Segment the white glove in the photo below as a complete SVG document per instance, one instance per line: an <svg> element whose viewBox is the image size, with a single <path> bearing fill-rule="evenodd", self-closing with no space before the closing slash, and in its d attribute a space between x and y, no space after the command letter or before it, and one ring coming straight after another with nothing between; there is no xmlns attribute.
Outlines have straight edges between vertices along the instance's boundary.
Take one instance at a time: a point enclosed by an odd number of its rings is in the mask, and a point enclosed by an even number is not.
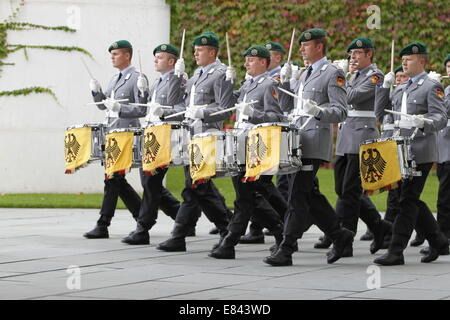
<svg viewBox="0 0 450 320"><path fill-rule="evenodd" d="M204 114L203 109L197 108L188 108L187 113L186 111L185 116L186 118L195 119L202 119L204 118Z"/></svg>
<svg viewBox="0 0 450 320"><path fill-rule="evenodd" d="M302 72L301 71L298 66L294 65L292 65L292 72L290 80L297 80L299 79Z"/></svg>
<svg viewBox="0 0 450 320"><path fill-rule="evenodd" d="M390 71L392 72L387 73L384 77L383 88L389 88L394 84L395 80L395 76L394 72Z"/></svg>
<svg viewBox="0 0 450 320"><path fill-rule="evenodd" d="M139 91L140 91L143 96L148 89L148 84L147 80L144 76L140 75L139 76L137 82L137 87Z"/></svg>
<svg viewBox="0 0 450 320"><path fill-rule="evenodd" d="M303 100L303 108L306 114L316 117L320 112L321 110L321 108L319 108L317 103L315 101L309 99Z"/></svg>
<svg viewBox="0 0 450 320"><path fill-rule="evenodd" d="M283 67L281 69L280 74L281 82L283 83L289 81L289 80L292 76L292 67L290 63L285 63Z"/></svg>
<svg viewBox="0 0 450 320"><path fill-rule="evenodd" d="M116 101L109 98L107 98L104 102L105 105L108 109L109 110L113 112L118 112L120 109L120 103Z"/></svg>
<svg viewBox="0 0 450 320"><path fill-rule="evenodd" d="M247 116L252 117L254 112L254 109L250 104L246 104L242 107L241 112L242 114Z"/></svg>
<svg viewBox="0 0 450 320"><path fill-rule="evenodd" d="M252 78L252 76L250 76L246 71L245 78L246 81Z"/></svg>
<svg viewBox="0 0 450 320"><path fill-rule="evenodd" d="M227 67L225 75L226 75L226 81L231 81L229 82L234 83L236 79L236 72L234 68L230 66L228 67Z"/></svg>
<svg viewBox="0 0 450 320"><path fill-rule="evenodd" d="M414 115L411 117L411 121L412 123L415 127L420 129L424 127L424 119L422 115Z"/></svg>
<svg viewBox="0 0 450 320"><path fill-rule="evenodd" d="M158 117L159 117L163 116L164 112L164 110L161 105L157 104L153 105L150 105L150 112L153 116Z"/></svg>
<svg viewBox="0 0 450 320"><path fill-rule="evenodd" d="M333 61L333 64L337 67L343 70L345 75L346 73L347 75L348 71L349 63L347 59L340 59L342 60L337 60Z"/></svg>
<svg viewBox="0 0 450 320"><path fill-rule="evenodd" d="M174 68L174 72L176 76L181 76L183 75L185 71L185 67L184 60L183 58L179 58L176 63Z"/></svg>
<svg viewBox="0 0 450 320"><path fill-rule="evenodd" d="M441 80L441 76L440 74L433 71L431 71L428 73L428 77L429 77L434 80L438 81L440 84Z"/></svg>
<svg viewBox="0 0 450 320"><path fill-rule="evenodd" d="M97 93L101 91L101 87L99 82L95 79L91 79L89 83L90 90L95 93Z"/></svg>

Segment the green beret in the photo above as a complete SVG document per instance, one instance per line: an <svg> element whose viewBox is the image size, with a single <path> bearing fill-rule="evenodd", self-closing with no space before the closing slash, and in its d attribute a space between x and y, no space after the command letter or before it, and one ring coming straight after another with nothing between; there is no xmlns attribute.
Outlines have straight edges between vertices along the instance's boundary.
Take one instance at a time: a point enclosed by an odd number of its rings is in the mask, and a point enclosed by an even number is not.
<svg viewBox="0 0 450 320"><path fill-rule="evenodd" d="M179 54L179 50L174 46L170 44L162 44L158 46L153 50L153 55L154 55L159 52L166 52L175 55L178 59Z"/></svg>
<svg viewBox="0 0 450 320"><path fill-rule="evenodd" d="M211 46L219 48L219 38L214 32L208 31L203 33L199 36L194 39L193 44L193 45L200 46Z"/></svg>
<svg viewBox="0 0 450 320"><path fill-rule="evenodd" d="M270 51L278 51L284 53L285 53L285 51L283 47L278 43L270 41L267 41L264 46Z"/></svg>
<svg viewBox="0 0 450 320"><path fill-rule="evenodd" d="M373 44L371 39L362 37L361 37L353 40L349 46L348 45L347 52L348 52L353 49L363 49L374 48Z"/></svg>
<svg viewBox="0 0 450 320"><path fill-rule="evenodd" d="M254 45L256 46L252 46L245 51L243 55L246 57L248 56L255 57L266 58L270 59L270 53L268 49L266 47L262 46Z"/></svg>
<svg viewBox="0 0 450 320"><path fill-rule="evenodd" d="M322 29L316 28L312 29L310 29L303 32L302 33L298 41L299 43L300 44L302 43L300 42L308 41L316 39L318 39L326 37L326 31Z"/></svg>
<svg viewBox="0 0 450 320"><path fill-rule="evenodd" d="M403 55L422 54L426 54L427 52L427 48L425 44L418 42L412 42L401 50L400 53L400 57L404 56Z"/></svg>
<svg viewBox="0 0 450 320"><path fill-rule="evenodd" d="M107 51L111 52L113 50L121 48L132 48L132 46L130 42L126 40L120 40L111 44Z"/></svg>
<svg viewBox="0 0 450 320"><path fill-rule="evenodd" d="M404 70L403 71L403 67L404 66L401 65L397 66L394 70L394 74L396 74L398 72L403 72Z"/></svg>
<svg viewBox="0 0 450 320"><path fill-rule="evenodd" d="M446 66L447 62L450 61L450 54L448 54L445 59L444 62L444 66Z"/></svg>

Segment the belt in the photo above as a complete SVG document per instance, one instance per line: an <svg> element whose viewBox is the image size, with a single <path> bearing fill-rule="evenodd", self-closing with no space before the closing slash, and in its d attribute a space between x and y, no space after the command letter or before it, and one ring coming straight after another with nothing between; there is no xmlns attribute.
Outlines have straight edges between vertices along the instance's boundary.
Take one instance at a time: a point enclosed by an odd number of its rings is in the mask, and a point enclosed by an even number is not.
<svg viewBox="0 0 450 320"><path fill-rule="evenodd" d="M381 130L384 131L390 130L394 130L395 127L394 124L390 123L386 124L381 125Z"/></svg>
<svg viewBox="0 0 450 320"><path fill-rule="evenodd" d="M353 110L349 110L347 116L350 117L363 117L376 118L374 111L369 111Z"/></svg>

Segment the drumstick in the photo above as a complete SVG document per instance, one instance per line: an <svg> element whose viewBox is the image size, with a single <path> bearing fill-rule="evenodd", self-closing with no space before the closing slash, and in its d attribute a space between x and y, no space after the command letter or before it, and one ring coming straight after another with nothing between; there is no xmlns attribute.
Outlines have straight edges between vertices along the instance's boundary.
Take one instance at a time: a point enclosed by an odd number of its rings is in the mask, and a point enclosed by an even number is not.
<svg viewBox="0 0 450 320"><path fill-rule="evenodd" d="M88 103L85 105L100 105L105 103L105 100L100 101L102 102L96 102ZM118 99L120 100L109 99L112 100L116 102L125 102L129 100L127 99Z"/></svg>
<svg viewBox="0 0 450 320"><path fill-rule="evenodd" d="M390 113L402 116L405 116L411 118L415 116L416 115L413 115L401 112L390 110L388 109L384 109L384 111ZM430 119L424 117L422 118L425 122L432 123L434 122L432 121L434 120Z"/></svg>
<svg viewBox="0 0 450 320"><path fill-rule="evenodd" d="M441 76L441 79L449 79L450 77L448 76Z"/></svg>
<svg viewBox="0 0 450 320"><path fill-rule="evenodd" d="M183 111L169 115L170 116L166 116L163 118L167 119L175 117L181 115L185 114L188 111L186 110L184 111ZM208 106L209 105L202 105L198 106L194 106L197 108L204 108Z"/></svg>
<svg viewBox="0 0 450 320"><path fill-rule="evenodd" d="M300 98L296 95L291 92L279 87L278 88L278 89L287 94L297 99L302 99ZM319 108L322 112L323 110L323 108L319 106L316 107Z"/></svg>
<svg viewBox="0 0 450 320"><path fill-rule="evenodd" d="M142 75L142 70L141 57L140 50L138 50L139 65L140 71L139 70L141 77Z"/></svg>
<svg viewBox="0 0 450 320"><path fill-rule="evenodd" d="M82 57L80 57L81 60L84 66L88 73L91 78L91 79L95 79L89 69L87 65Z"/></svg>
<svg viewBox="0 0 450 320"><path fill-rule="evenodd" d="M253 101L237 104L233 107L218 111L210 114L210 116L218 115L223 113L227 113L227 112L235 110L239 108L244 105L248 105L253 104L258 102L258 100L251 100Z"/></svg>
<svg viewBox="0 0 450 320"><path fill-rule="evenodd" d="M226 31L226 43L227 49L228 59L229 67L231 67L232 66L231 61L231 56L229 44L228 34Z"/></svg>
<svg viewBox="0 0 450 320"><path fill-rule="evenodd" d="M389 71L393 72L394 70L394 62L395 46L395 40L392 40L391 47L391 70Z"/></svg>
<svg viewBox="0 0 450 320"><path fill-rule="evenodd" d="M180 57L182 60L183 56L184 47L185 37L185 29L183 29L182 40L180 53Z"/></svg>
<svg viewBox="0 0 450 320"><path fill-rule="evenodd" d="M146 107L150 107L155 104L149 103L145 104L141 103L129 103L129 105L138 106ZM158 105L164 109L172 109L172 107L170 106L168 106Z"/></svg>
<svg viewBox="0 0 450 320"><path fill-rule="evenodd" d="M294 41L295 33L295 27L292 32L291 40L290 45L288 56L287 62L285 63L289 64L291 59L292 50Z"/></svg>

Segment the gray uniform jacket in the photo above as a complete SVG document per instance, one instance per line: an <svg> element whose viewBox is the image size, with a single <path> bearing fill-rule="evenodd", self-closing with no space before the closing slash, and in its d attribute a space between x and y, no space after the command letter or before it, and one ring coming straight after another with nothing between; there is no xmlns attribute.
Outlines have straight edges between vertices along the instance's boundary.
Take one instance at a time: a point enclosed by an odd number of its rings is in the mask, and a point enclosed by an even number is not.
<svg viewBox="0 0 450 320"><path fill-rule="evenodd" d="M317 118L311 119L302 132L300 142L302 146L302 157L309 159L319 159L330 162L332 158L333 134L332 123L338 123L343 121L347 116L347 97L345 85L345 76L342 70L333 65L330 61L326 61L320 68L313 70L309 78L305 81L307 72L303 72L295 87L291 90L289 81L279 85L285 89L290 90L297 94L300 84L303 83L303 99L310 99L315 101L320 106L324 108ZM297 100L286 94L280 92L280 100L283 110L292 110L297 104ZM296 122L299 127L307 121L308 117L302 117Z"/></svg>
<svg viewBox="0 0 450 320"><path fill-rule="evenodd" d="M444 103L444 99L438 96L439 89L443 94L443 88L438 82L430 79L424 71L416 81L409 86L407 82L398 85L391 98L389 96L390 89L376 86L376 93L375 112L378 120L381 121L386 113L383 109L391 109L395 111L401 111L401 105L403 92L407 92L407 113L417 115L421 114L427 118L433 120L433 123L424 122L424 128L418 131L414 139L411 143L411 151L417 164L436 162L438 160L437 149L437 131L445 127L447 122L447 115ZM401 128L400 132L400 136L410 137L416 128ZM400 116L394 114L394 120L400 120Z"/></svg>
<svg viewBox="0 0 450 320"><path fill-rule="evenodd" d="M201 122L201 132L218 130L222 130L223 121L231 116L232 111L213 116L211 114L218 111L229 108L233 106L233 84L229 81L225 81L225 76L226 66L217 61L209 65L207 71L200 75L201 68L196 69L193 76L187 82L184 94L184 102L175 108L183 110L190 106L192 86L195 85L194 102L194 106L209 105L204 109L204 118ZM171 118L170 120L175 121L180 121L184 119L184 116ZM194 122L189 120L191 124Z"/></svg>
<svg viewBox="0 0 450 320"><path fill-rule="evenodd" d="M438 153L439 157L438 159L438 163L442 163L450 161L450 123L448 123L446 127L438 131ZM450 120L450 86L447 86L445 90L445 103L447 110L447 116Z"/></svg>
<svg viewBox="0 0 450 320"><path fill-rule="evenodd" d="M377 125L377 121L373 112L373 117L353 116L351 111L374 111L375 89L376 84L383 83L383 73L377 67L374 63L359 71L359 77L356 73L352 75L347 85L348 110L349 112L347 119L339 126L336 144L336 155L353 154L359 154L359 147L362 142L369 139L375 139L379 137Z"/></svg>
<svg viewBox="0 0 450 320"><path fill-rule="evenodd" d="M274 81L267 72L255 81L250 80L246 81L240 89L234 92L234 97L238 102L242 102L245 96L246 102L257 99L258 103L252 104L254 111L252 116L248 118L248 123L256 124L272 122L281 122L286 121L286 117L284 117L278 102L278 91L276 88L278 82ZM239 119L240 115L238 109L236 118Z"/></svg>
<svg viewBox="0 0 450 320"><path fill-rule="evenodd" d="M139 74L133 66L127 70L117 82L119 74L115 75L110 82L105 93L101 92L93 93L94 102L100 102L108 97L111 98L112 91L114 90L114 99L129 99L128 102L121 103L121 108L118 114L119 118L108 118L108 125L110 129L133 127L140 127L141 125L138 118L142 116L142 112L141 107L127 105L129 103L133 103L139 100L139 91L136 85ZM108 109L102 104L97 107L102 110Z"/></svg>

